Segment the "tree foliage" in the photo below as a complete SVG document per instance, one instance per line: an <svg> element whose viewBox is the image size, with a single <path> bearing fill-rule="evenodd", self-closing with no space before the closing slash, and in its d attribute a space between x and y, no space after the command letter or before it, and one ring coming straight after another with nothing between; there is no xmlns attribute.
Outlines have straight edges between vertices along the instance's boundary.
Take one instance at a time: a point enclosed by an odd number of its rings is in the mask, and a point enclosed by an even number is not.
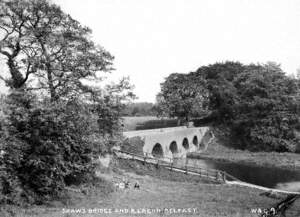
<svg viewBox="0 0 300 217"><path fill-rule="evenodd" d="M205 89L208 93L208 111L214 118L214 123L225 125L230 129L232 142L239 148L246 148L252 150L285 151L295 152L300 141L298 136L300 123L299 116L300 112L299 83L299 79L295 78L289 77L283 72L278 64L271 62L264 64L254 64L246 65L236 62L225 62L201 67L195 72L187 74L176 75L180 80L174 80L173 74L168 77L162 87L161 93L176 99L168 101L169 106L163 110L170 115L181 116L181 113L175 113L168 108L180 107L182 102L187 102L188 108L192 108L193 101L195 97L191 95L187 95L187 101L182 97L178 97L178 89L183 90L195 85L195 89ZM196 110L203 111L203 107L196 107ZM169 92L166 92L166 87L174 87L168 88ZM192 75L194 79L187 79Z"/></svg>
<svg viewBox="0 0 300 217"><path fill-rule="evenodd" d="M95 170L93 158L106 152L110 152L112 146L121 142L119 130L120 126L120 115L126 101L134 97L129 79L125 78L118 83L104 86L99 83L102 79L101 73L113 71L111 54L91 40L91 30L81 24L65 13L56 5L46 0L6 0L0 2L0 54L5 58L8 71L8 75L1 74L1 78L10 89L10 94L0 100L6 105L0 108L0 202L13 203L29 202L34 203L42 203L48 199L62 195L66 186L85 182L95 177Z"/></svg>
<svg viewBox="0 0 300 217"><path fill-rule="evenodd" d="M122 112L122 115L127 116L156 116L157 112L156 114L155 106L153 103L145 102L134 102L136 103L131 103L127 104Z"/></svg>
<svg viewBox="0 0 300 217"><path fill-rule="evenodd" d="M85 90L83 80L93 79L93 83L100 79L99 72L107 72L112 70L112 63L113 57L101 47L94 44L90 39L91 30L87 27L83 26L77 21L70 16L64 13L57 5L50 3L46 0L11 0L7 1L2 1L0 5L0 29L3 36L1 42L0 53L6 58L10 76L7 78L1 76L8 86L15 89L20 88L25 88L37 90L45 90L45 93L49 94L52 100L56 100L62 97L73 97L82 94Z"/></svg>
<svg viewBox="0 0 300 217"><path fill-rule="evenodd" d="M33 63L33 59L37 56L36 52L30 52L31 48L34 51L36 50L31 47L31 43L30 36L28 32L25 28L25 23L29 20L28 17L23 15L23 10L22 5L20 1L16 2L8 1L1 1L0 6L0 32L1 30L0 52L6 59L6 63L8 67L10 75L10 78L5 78L1 75L0 79L4 80L7 85L12 88L19 88L23 86L28 81L29 75L35 72L35 68Z"/></svg>
<svg viewBox="0 0 300 217"><path fill-rule="evenodd" d="M296 147L299 142L295 135L295 131L299 122L299 98L296 97L298 91L297 80L291 78L286 76L279 66L273 63L269 63L261 66L250 66L246 68L244 72L237 76L234 82L236 88L240 99L237 109L237 115L232 122L232 133L242 147L248 147L257 150L263 149L267 150L284 151L295 151Z"/></svg>
<svg viewBox="0 0 300 217"><path fill-rule="evenodd" d="M14 176L13 180L6 177L2 177L2 182L7 184L2 193L8 194L13 192L12 183L17 180L21 185L23 190L22 195L28 201L36 200L35 202L41 201L50 196L59 196L65 185L80 183L89 176L93 177L93 166L92 162L93 150L89 137L92 131L90 126L91 120L90 114L83 104L77 101L55 102L48 102L38 103L34 96L18 92L15 92L8 97L9 116L8 123L5 127L6 135L2 138L5 143L3 159L3 163L6 173Z"/></svg>
<svg viewBox="0 0 300 217"><path fill-rule="evenodd" d="M182 120L188 121L192 117L201 115L202 113L206 111L207 105L208 92L207 92L205 80L198 76L197 78L194 73L186 74L173 73L166 78L165 82L161 84L161 92L157 96L157 102L162 116L166 114L172 117L176 117Z"/></svg>

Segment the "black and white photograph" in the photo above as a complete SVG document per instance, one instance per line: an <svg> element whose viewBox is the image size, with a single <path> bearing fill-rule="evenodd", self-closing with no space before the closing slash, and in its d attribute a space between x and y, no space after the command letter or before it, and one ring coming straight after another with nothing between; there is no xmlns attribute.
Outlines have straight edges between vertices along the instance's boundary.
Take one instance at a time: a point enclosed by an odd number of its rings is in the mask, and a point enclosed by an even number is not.
<svg viewBox="0 0 300 217"><path fill-rule="evenodd" d="M236 217L300 217L300 0L0 0L0 217Z"/></svg>

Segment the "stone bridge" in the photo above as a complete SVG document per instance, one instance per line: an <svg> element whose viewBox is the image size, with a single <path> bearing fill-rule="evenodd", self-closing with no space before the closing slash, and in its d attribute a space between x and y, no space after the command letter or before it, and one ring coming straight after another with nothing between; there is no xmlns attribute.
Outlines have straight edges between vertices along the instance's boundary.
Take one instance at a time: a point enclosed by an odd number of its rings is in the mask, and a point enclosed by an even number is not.
<svg viewBox="0 0 300 217"><path fill-rule="evenodd" d="M149 156L161 158L175 158L186 157L187 152L193 152L200 151L205 149L209 143L214 137L213 133L209 129L209 127L190 127L182 126L180 127L164 128L149 130L143 130L135 131L123 132L123 135L128 138L133 138L140 137L143 141L143 152Z"/></svg>

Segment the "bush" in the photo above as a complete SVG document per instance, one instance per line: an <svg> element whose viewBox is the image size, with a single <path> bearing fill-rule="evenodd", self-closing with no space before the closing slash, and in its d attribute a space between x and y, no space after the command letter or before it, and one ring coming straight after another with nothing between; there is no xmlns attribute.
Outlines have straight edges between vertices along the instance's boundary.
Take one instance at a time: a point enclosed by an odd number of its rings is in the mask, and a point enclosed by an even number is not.
<svg viewBox="0 0 300 217"><path fill-rule="evenodd" d="M145 143L145 142L141 137L137 136L136 137L128 138L125 139L122 144L121 149L123 151L124 151L140 155L144 156L143 147Z"/></svg>
<svg viewBox="0 0 300 217"><path fill-rule="evenodd" d="M77 184L88 181L94 174L95 167L92 162L92 156L95 151L89 140L92 130L89 128L91 119L88 111L80 102L75 100L63 102L39 102L33 95L14 93L10 95L8 105L9 106L8 123L5 127L6 135L1 138L3 147L5 153L1 160L2 173L1 174L2 198L2 202L8 202L13 203L23 200L38 203L46 199L61 196L63 190L66 185Z"/></svg>

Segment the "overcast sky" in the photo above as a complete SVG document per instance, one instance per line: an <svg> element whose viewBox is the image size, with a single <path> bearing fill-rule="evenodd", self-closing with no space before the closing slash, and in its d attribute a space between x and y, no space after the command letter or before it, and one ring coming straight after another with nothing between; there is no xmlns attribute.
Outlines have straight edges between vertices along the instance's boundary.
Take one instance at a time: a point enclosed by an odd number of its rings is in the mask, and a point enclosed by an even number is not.
<svg viewBox="0 0 300 217"><path fill-rule="evenodd" d="M93 30L93 36L94 40L115 56L113 78L125 76L130 76L131 81L135 86L135 92L141 101L155 102L155 96L160 88L160 84L169 74L174 72L185 73L196 70L199 66L227 60L235 60L244 63L253 63L271 61L275 61L282 64L282 68L290 74L295 73L300 64L300 0L146 0L52 0L61 6L63 10L79 21Z"/></svg>

